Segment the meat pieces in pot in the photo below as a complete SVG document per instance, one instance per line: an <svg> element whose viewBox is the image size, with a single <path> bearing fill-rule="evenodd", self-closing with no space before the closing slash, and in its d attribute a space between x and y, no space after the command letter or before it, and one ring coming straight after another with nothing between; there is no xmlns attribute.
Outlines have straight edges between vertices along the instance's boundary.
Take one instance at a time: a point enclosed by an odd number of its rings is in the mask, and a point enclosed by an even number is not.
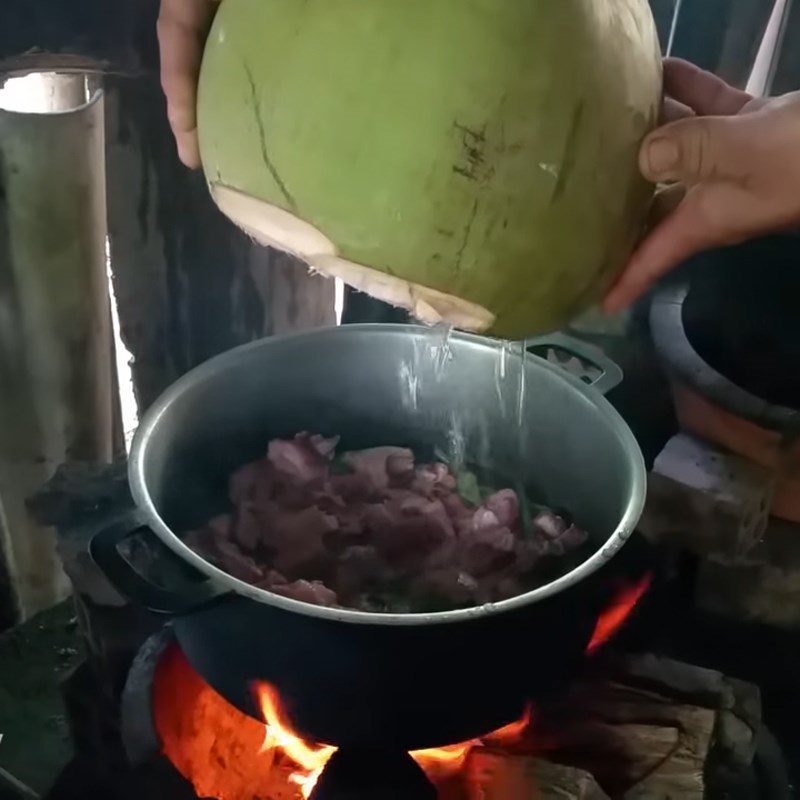
<svg viewBox="0 0 800 800"><path fill-rule="evenodd" d="M532 589L575 566L586 556L587 535L553 511L532 505L515 489L482 490L473 473L454 474L445 463L418 463L412 451L398 447L380 447L337 455L338 439L302 433L290 440L271 440L265 457L241 467L229 478L230 513L210 520L203 528L185 535L185 542L199 554L236 578L283 596L317 605L377 612L415 613L456 609L503 600Z"/></svg>

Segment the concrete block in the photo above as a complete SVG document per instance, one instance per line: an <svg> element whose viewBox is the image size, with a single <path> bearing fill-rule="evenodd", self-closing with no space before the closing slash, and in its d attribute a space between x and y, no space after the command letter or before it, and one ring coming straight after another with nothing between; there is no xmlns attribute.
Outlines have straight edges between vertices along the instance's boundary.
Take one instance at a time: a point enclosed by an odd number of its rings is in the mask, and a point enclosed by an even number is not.
<svg viewBox="0 0 800 800"><path fill-rule="evenodd" d="M704 611L745 622L765 624L792 630L800 630L800 524L772 519L759 543L738 563L726 563L716 559L707 559L700 563L696 587L696 604Z"/></svg>
<svg viewBox="0 0 800 800"><path fill-rule="evenodd" d="M766 528L776 480L774 473L737 455L720 450L705 442L685 434L679 434L671 439L657 458L648 479L648 501L638 529L653 543L689 550L698 554L731 561L739 560L759 542Z"/></svg>

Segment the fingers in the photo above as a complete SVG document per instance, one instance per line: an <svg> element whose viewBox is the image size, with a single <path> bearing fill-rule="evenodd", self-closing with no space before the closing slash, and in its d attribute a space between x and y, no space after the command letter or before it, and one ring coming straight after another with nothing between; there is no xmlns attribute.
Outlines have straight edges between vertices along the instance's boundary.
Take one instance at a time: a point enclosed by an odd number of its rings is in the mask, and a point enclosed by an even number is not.
<svg viewBox="0 0 800 800"><path fill-rule="evenodd" d="M690 186L709 179L722 179L735 180L742 179L747 166L748 136L746 117L696 117L678 121L661 127L644 140L640 155L640 168L644 176L654 182L677 182Z"/></svg>
<svg viewBox="0 0 800 800"><path fill-rule="evenodd" d="M684 199L686 194L686 188L679 184L670 184L658 188L650 212L647 227L647 233L659 224L668 216L675 211Z"/></svg>
<svg viewBox="0 0 800 800"><path fill-rule="evenodd" d="M603 302L603 309L610 314L617 313L631 304L649 289L651 285L668 272L677 264L701 251L721 243L721 236L709 226L702 212L700 190L694 194L690 192L676 210L662 221L643 241L620 277Z"/></svg>
<svg viewBox="0 0 800 800"><path fill-rule="evenodd" d="M170 124L175 135L179 156L186 165L192 168L200 167L200 161L196 129L196 101L197 81L203 49L204 40L213 17L217 4L214 0L162 0L158 26L161 67L161 82L167 101L167 111Z"/></svg>
<svg viewBox="0 0 800 800"><path fill-rule="evenodd" d="M747 93L733 87L717 76L681 59L669 58L664 60L664 89L666 94L675 100L689 107L699 115L725 116L738 114L753 97Z"/></svg>
<svg viewBox="0 0 800 800"><path fill-rule="evenodd" d="M605 310L613 314L628 306L640 296L656 281L676 265L702 250L726 243L727 234L709 209L723 210L724 193L732 194L751 166L753 133L750 121L745 117L693 117L669 124L651 134L644 142L640 156L640 168L645 177L655 182L678 184L657 197L654 211L663 218L642 242L622 275L604 301ZM686 187L690 187L682 201L681 193Z"/></svg>
<svg viewBox="0 0 800 800"><path fill-rule="evenodd" d="M668 123L695 116L695 112L688 106L670 97L665 97L662 106L660 124L663 125Z"/></svg>

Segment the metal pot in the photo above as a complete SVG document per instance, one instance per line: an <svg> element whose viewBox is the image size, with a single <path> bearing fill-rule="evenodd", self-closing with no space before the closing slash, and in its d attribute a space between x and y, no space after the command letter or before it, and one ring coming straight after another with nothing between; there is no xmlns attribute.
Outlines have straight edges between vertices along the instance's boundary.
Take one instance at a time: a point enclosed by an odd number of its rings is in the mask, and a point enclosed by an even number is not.
<svg viewBox="0 0 800 800"><path fill-rule="evenodd" d="M217 691L245 712L259 717L251 689L254 679L275 685L296 728L309 738L342 746L416 749L477 736L518 716L527 699L549 689L580 663L600 612L610 599L610 582L603 569L631 535L643 507L646 481L642 456L629 428L601 394L621 380L621 371L599 353L559 336L547 341L598 366L601 376L592 387L539 356L511 356L503 344L464 334L451 335L446 365L425 375L428 350L437 334L418 326L347 326L264 340L219 356L180 379L149 411L137 432L130 460L130 482L138 512L92 541L92 557L114 584L133 600L170 614L179 643L192 664ZM448 446L456 430L467 458L517 478L544 503L569 509L597 546L592 556L568 574L527 594L500 603L451 612L413 615L368 613L319 607L280 597L230 577L187 548L176 533L196 526L225 506L227 475L240 464L261 455L269 438L292 435L301 430L340 435L349 449L390 443L411 446L420 456ZM149 527L172 552L204 578L166 590L149 584L120 554L118 545L140 527ZM515 364L525 367L524 395L505 389Z"/></svg>

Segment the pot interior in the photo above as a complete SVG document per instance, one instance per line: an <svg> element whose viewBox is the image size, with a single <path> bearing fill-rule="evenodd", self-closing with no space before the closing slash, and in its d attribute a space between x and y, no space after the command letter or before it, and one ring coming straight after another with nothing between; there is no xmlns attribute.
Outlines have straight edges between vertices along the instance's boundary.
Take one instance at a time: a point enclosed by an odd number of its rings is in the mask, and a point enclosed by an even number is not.
<svg viewBox="0 0 800 800"><path fill-rule="evenodd" d="M626 512L634 525L643 484L641 456L629 430L605 399L553 366L530 354L524 359L525 381L521 380L523 359L500 343L454 333L445 348L442 333L414 326L351 326L262 341L220 356L186 376L157 403L139 429L132 457L134 490L138 489L136 473L143 476L144 492L167 527L179 533L197 526L227 507L227 478L237 466L264 455L269 440L306 431L342 437L341 450L383 445L409 446L421 458L455 454L498 475L515 488L526 487L532 500L568 511L599 547L614 534Z"/></svg>

